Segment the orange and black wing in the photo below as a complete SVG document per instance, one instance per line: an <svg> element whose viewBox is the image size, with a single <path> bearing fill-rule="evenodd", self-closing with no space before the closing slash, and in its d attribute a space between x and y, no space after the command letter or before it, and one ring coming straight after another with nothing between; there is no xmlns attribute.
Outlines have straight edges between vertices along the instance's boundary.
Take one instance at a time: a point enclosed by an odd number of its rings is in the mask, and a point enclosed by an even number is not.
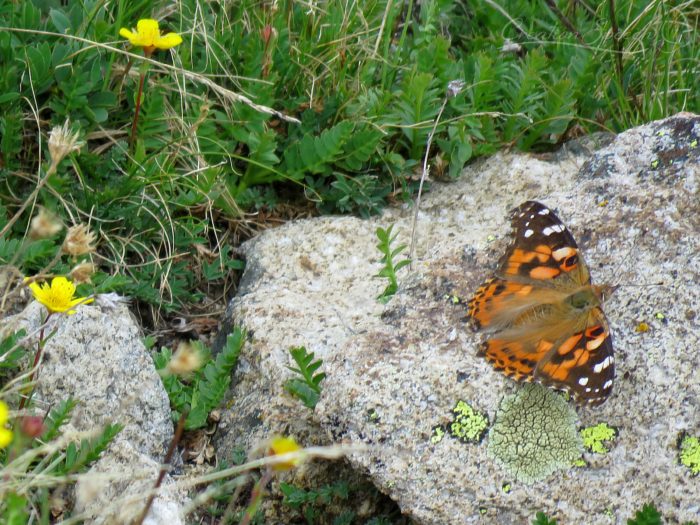
<svg viewBox="0 0 700 525"><path fill-rule="evenodd" d="M537 201L527 201L513 211L511 215L512 226L514 231L514 239L499 263L499 277L507 279L532 280L544 283L553 280L562 280L562 284L569 283L580 286L590 283L590 276L581 256L576 242L569 231L552 210Z"/></svg>

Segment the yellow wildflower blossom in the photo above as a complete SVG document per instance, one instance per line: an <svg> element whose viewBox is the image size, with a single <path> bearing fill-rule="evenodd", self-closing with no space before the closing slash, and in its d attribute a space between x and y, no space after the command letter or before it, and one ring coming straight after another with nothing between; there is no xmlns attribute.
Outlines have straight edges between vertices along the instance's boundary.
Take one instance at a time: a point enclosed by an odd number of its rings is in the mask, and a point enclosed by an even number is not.
<svg viewBox="0 0 700 525"><path fill-rule="evenodd" d="M70 309L80 304L87 304L93 302L93 298L74 298L76 288L74 284L64 277L58 276L53 279L50 285L46 283L39 284L35 282L28 283L35 299L45 306L52 313L64 313L73 314L77 311ZM28 277L25 282L29 280Z"/></svg>
<svg viewBox="0 0 700 525"><path fill-rule="evenodd" d="M12 440L13 435L12 431L5 426L9 418L9 409L6 403L0 400L0 448L6 448Z"/></svg>
<svg viewBox="0 0 700 525"><path fill-rule="evenodd" d="M280 455L300 451L301 448L292 437L275 436L270 443L270 455ZM302 458L296 458L289 461L273 465L272 468L278 471L284 471L293 468L299 464Z"/></svg>
<svg viewBox="0 0 700 525"><path fill-rule="evenodd" d="M161 36L158 21L153 19L142 19L137 22L136 32L133 32L125 28L121 28L119 34L124 38L128 39L133 46L142 47L147 51L153 51L154 48L165 50L172 48L181 44L182 40L181 35L172 32Z"/></svg>

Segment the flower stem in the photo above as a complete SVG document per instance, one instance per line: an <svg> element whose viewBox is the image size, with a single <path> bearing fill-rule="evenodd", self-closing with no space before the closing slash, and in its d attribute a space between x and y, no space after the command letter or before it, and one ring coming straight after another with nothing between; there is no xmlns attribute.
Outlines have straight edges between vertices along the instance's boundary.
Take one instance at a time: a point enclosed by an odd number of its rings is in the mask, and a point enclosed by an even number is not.
<svg viewBox="0 0 700 525"><path fill-rule="evenodd" d="M138 91L135 106L135 111L131 129L130 140L130 146L133 148L135 142L137 129L137 125L139 117L144 85L145 81L145 71L141 71Z"/></svg>

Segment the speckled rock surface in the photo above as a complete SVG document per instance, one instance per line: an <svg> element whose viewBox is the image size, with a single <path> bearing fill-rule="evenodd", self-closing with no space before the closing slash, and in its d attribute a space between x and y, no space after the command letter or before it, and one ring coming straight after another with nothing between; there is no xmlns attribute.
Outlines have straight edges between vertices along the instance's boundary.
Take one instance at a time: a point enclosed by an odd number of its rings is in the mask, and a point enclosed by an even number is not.
<svg viewBox="0 0 700 525"><path fill-rule="evenodd" d="M122 423L124 427L93 467L76 484L76 513L80 513L91 523L126 523L143 509L145 492L152 487L158 473L158 467L173 435L168 398L142 340L142 334L124 304L99 301L94 304L79 306L75 315L53 315L49 321L45 333L55 332L47 341L34 398L34 405L43 411L70 397L79 401L69 422L63 428L64 434L78 436L80 432L97 432L109 423ZM3 331L24 328L28 334L27 343L35 349L43 306L33 301L21 314L3 320ZM151 524L163 523L174 524L180 523L177 513L184 494L173 492L161 497L149 519Z"/></svg>
<svg viewBox="0 0 700 525"><path fill-rule="evenodd" d="M541 510L565 523L622 524L645 503L653 501L670 523L699 519L700 477L692 477L678 461L678 438L683 432L700 435L700 283L700 117L683 114L603 140L578 142L550 157L503 153L469 167L457 183L435 184L420 208L417 254L413 272L401 271L399 293L385 306L374 300L386 283L372 277L380 268L374 229L392 224L406 243L410 234L411 210L390 210L379 219L327 218L302 221L267 232L243 247L248 263L241 292L231 305L232 318L254 332L236 375L231 407L221 418L230 437L249 431L252 440L278 431L298 435L304 444L346 440L377 445L369 452L352 456L350 463L398 503L405 514L424 524L471 523L523 524ZM494 269L509 240L508 210L531 198L555 208L577 240L595 281L622 285L604 307L615 339L617 380L610 400L599 408L577 408L580 426L606 422L620 431L608 455L585 454L586 466L560 471L531 485L514 482L486 453L486 441L469 445L448 436L436 443L431 440L432 428L447 423L457 400L465 400L492 420L501 399L519 387L475 355L481 339L465 325L465 308L444 298L449 294L467 298ZM312 415L281 388L292 364L287 348L301 344L324 359L325 380L321 400ZM634 330L642 321L651 327L646 333Z"/></svg>

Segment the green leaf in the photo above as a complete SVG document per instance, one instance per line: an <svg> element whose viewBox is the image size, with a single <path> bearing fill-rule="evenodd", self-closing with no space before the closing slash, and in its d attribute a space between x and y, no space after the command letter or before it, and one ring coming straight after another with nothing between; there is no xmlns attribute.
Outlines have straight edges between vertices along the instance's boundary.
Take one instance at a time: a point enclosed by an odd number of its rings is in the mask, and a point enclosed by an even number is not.
<svg viewBox="0 0 700 525"><path fill-rule="evenodd" d="M532 525L557 525L557 524L556 520L551 520L542 512L537 512L535 520L533 520Z"/></svg>
<svg viewBox="0 0 700 525"><path fill-rule="evenodd" d="M292 145L285 154L285 160L286 170L289 176L296 180L302 179L305 173L322 174L328 174L330 170L330 165L342 155L344 145L349 140L353 127L352 121L342 121L331 128L325 130L318 136L307 134L297 143Z"/></svg>
<svg viewBox="0 0 700 525"><path fill-rule="evenodd" d="M309 408L313 409L318 401L321 390L320 383L325 379L326 375L324 372L314 374L322 365L322 359L314 360L314 352L308 352L304 346L290 349L290 353L299 368L286 367L291 371L299 374L302 378L293 378L286 381L283 387L290 393L301 400L303 404Z"/></svg>
<svg viewBox="0 0 700 525"><path fill-rule="evenodd" d="M42 436L42 440L46 442L50 442L58 436L60 429L68 420L74 408L77 406L78 402L71 398L65 400L60 402L56 407L52 409L45 421L46 430Z"/></svg>
<svg viewBox="0 0 700 525"><path fill-rule="evenodd" d="M29 516L28 512L29 506L29 502L27 498L12 492L7 492L4 497L4 509L2 523L8 525L26 525L29 521Z"/></svg>
<svg viewBox="0 0 700 525"><path fill-rule="evenodd" d="M49 16L54 26L59 33L68 33L70 29L71 23L68 17L61 11L53 8L49 10Z"/></svg>
<svg viewBox="0 0 700 525"><path fill-rule="evenodd" d="M634 518L627 521L627 525L662 525L662 517L652 502L644 505L642 509L636 512Z"/></svg>
<svg viewBox="0 0 700 525"><path fill-rule="evenodd" d="M26 330L22 329L9 335L0 342L0 356L2 356L2 361L0 361L0 368L19 368L21 359L27 354L27 350L19 344L22 338L26 337Z"/></svg>
<svg viewBox="0 0 700 525"><path fill-rule="evenodd" d="M68 446L64 463L64 468L63 472L66 474L77 472L85 468L98 459L101 453L106 449L117 434L123 429L123 425L119 424L108 424L99 436L89 439L83 439L77 448L74 442Z"/></svg>

